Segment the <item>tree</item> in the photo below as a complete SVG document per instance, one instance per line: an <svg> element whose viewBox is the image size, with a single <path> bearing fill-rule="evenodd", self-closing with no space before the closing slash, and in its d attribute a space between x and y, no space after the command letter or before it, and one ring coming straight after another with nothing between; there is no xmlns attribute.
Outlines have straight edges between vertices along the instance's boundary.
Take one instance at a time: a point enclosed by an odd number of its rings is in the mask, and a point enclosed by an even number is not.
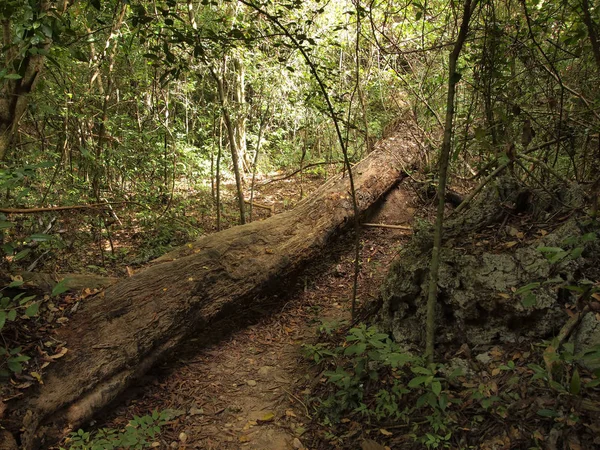
<svg viewBox="0 0 600 450"><path fill-rule="evenodd" d="M18 125L27 108L28 96L34 89L40 79L53 37L60 31L59 18L65 12L68 5L68 0L39 0L35 2L23 4L21 0L9 0L0 5L0 16L3 32L0 59L3 68L0 72L0 161L5 160L17 132Z"/></svg>
<svg viewBox="0 0 600 450"><path fill-rule="evenodd" d="M425 355L431 363L434 357L436 304L437 300L437 286L444 218L446 185L448 178L448 171L450 158L455 106L456 85L460 79L460 74L457 70L457 63L468 33L471 18L479 0L464 0L461 26L452 51L449 57L447 99L443 141L440 153L438 178L437 199L438 204L434 232L434 238L429 276L426 333L426 344Z"/></svg>

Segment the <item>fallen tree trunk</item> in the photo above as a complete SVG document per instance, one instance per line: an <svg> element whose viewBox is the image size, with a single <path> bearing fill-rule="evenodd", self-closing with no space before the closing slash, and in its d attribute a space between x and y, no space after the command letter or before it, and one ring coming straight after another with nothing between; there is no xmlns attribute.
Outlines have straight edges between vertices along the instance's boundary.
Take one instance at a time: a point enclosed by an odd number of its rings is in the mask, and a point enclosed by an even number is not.
<svg viewBox="0 0 600 450"><path fill-rule="evenodd" d="M158 258L150 267L86 300L68 326L59 330L57 338L67 343L68 353L44 375L44 383L26 398L9 404L4 425L14 432L20 431L21 448L28 450L50 443L70 427L76 427L114 399L135 379L141 376L192 332L204 329L221 316L237 311L258 294L267 291L323 252L332 236L349 222L354 213L346 177L337 176L328 181L315 194L301 202L295 209L264 220L236 227L205 237ZM359 209L363 213L402 178L402 168L411 164L417 146L398 136L391 144L384 142L381 148L353 168Z"/></svg>

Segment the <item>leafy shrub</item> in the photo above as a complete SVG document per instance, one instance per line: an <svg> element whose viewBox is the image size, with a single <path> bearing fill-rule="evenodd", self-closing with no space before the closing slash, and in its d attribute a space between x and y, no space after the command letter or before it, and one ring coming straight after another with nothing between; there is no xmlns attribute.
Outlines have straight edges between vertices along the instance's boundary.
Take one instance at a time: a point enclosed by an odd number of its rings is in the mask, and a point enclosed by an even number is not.
<svg viewBox="0 0 600 450"><path fill-rule="evenodd" d="M162 427L171 417L170 411L159 412L155 410L151 415L135 416L122 431L110 428L104 428L91 432L86 432L81 429L70 434L66 441L69 450L105 450L128 449L139 449L151 447Z"/></svg>

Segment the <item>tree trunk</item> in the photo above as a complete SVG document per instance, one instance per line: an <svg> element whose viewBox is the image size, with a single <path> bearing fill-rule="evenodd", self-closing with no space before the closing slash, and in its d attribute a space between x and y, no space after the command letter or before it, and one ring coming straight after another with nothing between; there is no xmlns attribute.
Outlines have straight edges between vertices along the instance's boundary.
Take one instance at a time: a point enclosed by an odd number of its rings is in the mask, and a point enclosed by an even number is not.
<svg viewBox="0 0 600 450"><path fill-rule="evenodd" d="M247 153L246 130L246 113L245 90L245 70L243 60L237 56L232 58L234 69L234 100L236 104L236 110L234 126L235 130L236 146L238 154L238 159L242 173L250 172L250 164Z"/></svg>
<svg viewBox="0 0 600 450"><path fill-rule="evenodd" d="M239 153L237 147L237 141L235 135L235 131L233 122L227 108L227 98L223 80L225 75L226 59L223 59L223 65L222 76L217 75L215 71L211 68L209 68L211 74L217 85L217 89L220 101L224 121L228 134L228 138L232 157L233 169L235 177L239 211L240 215L240 224L246 224L242 181L241 174L241 168L239 158Z"/></svg>
<svg viewBox="0 0 600 450"><path fill-rule="evenodd" d="M10 79L4 79L0 86L0 161L4 161L8 156L8 152L18 128L19 121L26 111L28 103L28 94L32 92L40 78L45 62L45 55L51 45L51 39L47 39L23 52L23 56L17 55L13 43L13 30L11 21L5 17L2 21L2 39L1 43L4 47L4 60L0 62L0 67L6 67L10 74L18 72L21 78L16 80ZM64 13L69 4L68 0L41 0L37 7L37 17L33 17L32 20L41 20L48 15L50 9L58 17ZM35 47L39 50L36 52L28 52Z"/></svg>
<svg viewBox="0 0 600 450"><path fill-rule="evenodd" d="M28 450L50 445L68 427L76 427L112 401L135 379L141 376L162 358L172 354L174 348L188 335L206 330L214 320L234 313L243 314L244 307L260 294L270 291L326 250L331 237L351 222L355 211L349 194L348 177L337 176L325 183L315 194L301 202L295 209L264 220L232 228L200 239L160 257L147 269L106 289L102 293L86 299L68 326L58 331L56 339L65 342L69 352L61 361L49 367L42 384L26 398L13 400L8 406L3 425L14 432L21 430L21 448ZM402 151L379 149L353 168L359 213L363 213L399 181L403 175L401 167L411 165L419 148L407 139L397 137L394 147Z"/></svg>
<svg viewBox="0 0 600 450"><path fill-rule="evenodd" d="M456 70L459 56L467 36L471 17L479 0L465 0L462 21L457 39L449 58L449 73L445 123L443 140L439 164L438 203L429 277L427 309L426 336L426 344L425 355L430 363L433 362L435 337L435 320L438 286L437 287L444 216L446 184L450 157L453 128L454 109L456 85L459 80L459 75Z"/></svg>

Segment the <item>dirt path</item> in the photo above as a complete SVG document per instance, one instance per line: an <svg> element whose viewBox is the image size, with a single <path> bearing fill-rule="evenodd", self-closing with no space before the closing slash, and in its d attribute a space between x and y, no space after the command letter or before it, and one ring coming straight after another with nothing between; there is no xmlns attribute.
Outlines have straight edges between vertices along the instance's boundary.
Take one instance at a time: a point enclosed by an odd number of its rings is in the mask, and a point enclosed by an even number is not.
<svg viewBox="0 0 600 450"><path fill-rule="evenodd" d="M135 414L143 415L155 410L175 409L180 416L163 428L159 448L235 449L280 450L297 448L316 448L317 443L308 441L304 432L311 415L303 400L309 392L298 392L298 386L306 383L308 375L306 362L301 355L301 345L315 341L317 327L323 322L349 320L353 269L351 236L347 236L332 245L330 254L310 268L291 287L285 298L266 298L254 309L232 312L231 320L219 323L209 336L203 335L189 341L176 357L143 379L120 407L110 413L106 426L121 427ZM380 284L389 264L408 234L399 230L369 228L362 235L362 265L359 298L363 304L376 298ZM368 221L392 224L408 224L412 219L411 197L407 188L402 186L389 195L386 204Z"/></svg>

